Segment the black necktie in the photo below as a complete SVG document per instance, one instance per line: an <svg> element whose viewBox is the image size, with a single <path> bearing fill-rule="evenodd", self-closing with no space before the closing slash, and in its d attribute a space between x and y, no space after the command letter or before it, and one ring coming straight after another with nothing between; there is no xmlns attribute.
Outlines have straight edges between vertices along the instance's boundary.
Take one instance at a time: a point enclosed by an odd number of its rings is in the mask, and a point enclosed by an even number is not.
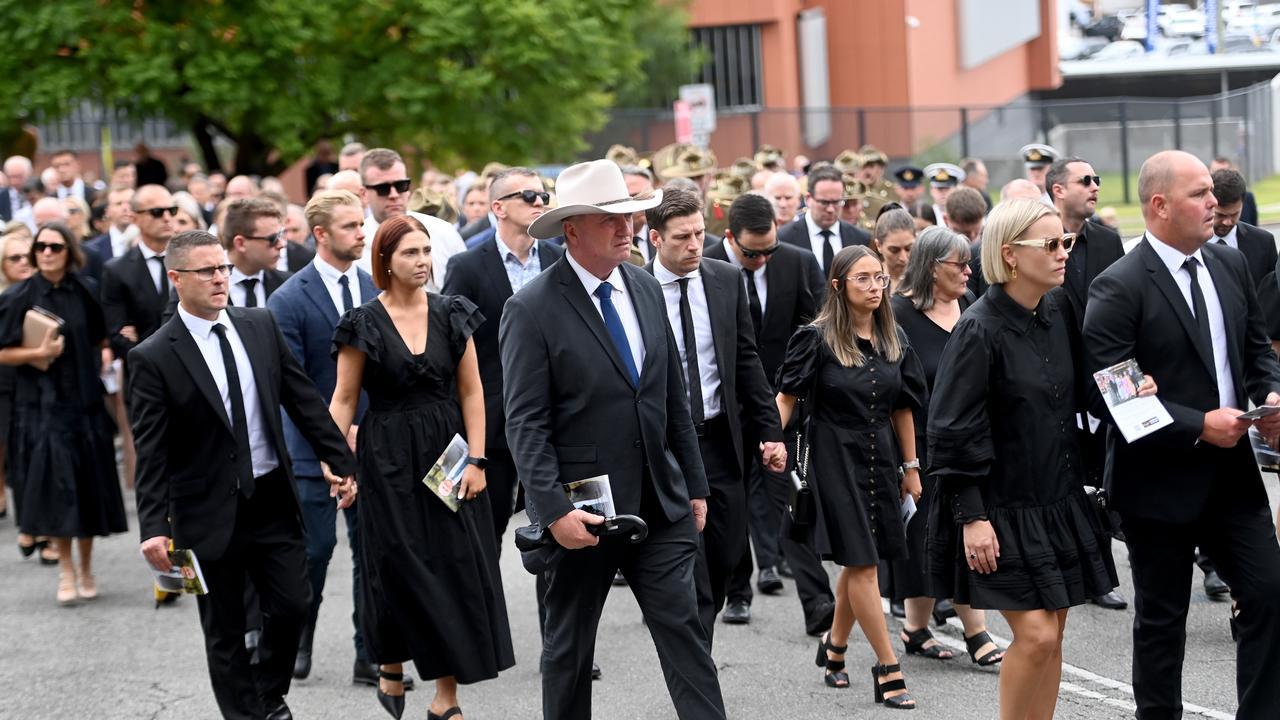
<svg viewBox="0 0 1280 720"><path fill-rule="evenodd" d="M160 267L159 281L158 286L158 293L163 300L167 301L169 293L169 284L167 278L167 272L165 268L163 254L153 255L153 260L157 261Z"/></svg>
<svg viewBox="0 0 1280 720"><path fill-rule="evenodd" d="M255 489L255 481L252 468L252 458L249 440L246 414L236 361L224 325L214 324L213 331L218 335L226 377L231 408L232 429L236 446L236 454L235 458L239 477L239 489L246 498L251 498Z"/></svg>
<svg viewBox="0 0 1280 720"><path fill-rule="evenodd" d="M1199 340L1208 357L1213 358L1213 348L1207 307L1203 293L1198 281L1198 260L1193 257L1188 257L1184 263L1183 267L1189 273L1191 281L1190 287L1191 291L1192 305L1198 330Z"/></svg>
<svg viewBox="0 0 1280 720"><path fill-rule="evenodd" d="M744 268L743 271L747 288L749 305L749 310L755 333L758 340L762 322L763 310L758 290L754 278L754 271Z"/></svg>
<svg viewBox="0 0 1280 720"><path fill-rule="evenodd" d="M695 425L701 424L705 418L699 367L696 336L688 293L689 278L680 278L678 281L680 289L680 297L679 308L684 339L686 358L687 387L689 392L690 407L692 419Z"/></svg>
<svg viewBox="0 0 1280 720"><path fill-rule="evenodd" d="M820 230L820 234L823 240L822 257L823 273L829 273L833 261L834 253L830 240L833 234L829 229Z"/></svg>
<svg viewBox="0 0 1280 720"><path fill-rule="evenodd" d="M256 295L256 287L259 280L255 278L245 278L238 282L245 291L245 296L244 307L251 308L258 307Z"/></svg>
<svg viewBox="0 0 1280 720"><path fill-rule="evenodd" d="M1225 239L1226 238L1217 238L1217 243L1221 245L1226 245L1228 244Z"/></svg>
<svg viewBox="0 0 1280 720"><path fill-rule="evenodd" d="M344 313L353 309L353 299L349 284L349 278L345 275L341 275L338 281L341 287L341 292L343 308Z"/></svg>

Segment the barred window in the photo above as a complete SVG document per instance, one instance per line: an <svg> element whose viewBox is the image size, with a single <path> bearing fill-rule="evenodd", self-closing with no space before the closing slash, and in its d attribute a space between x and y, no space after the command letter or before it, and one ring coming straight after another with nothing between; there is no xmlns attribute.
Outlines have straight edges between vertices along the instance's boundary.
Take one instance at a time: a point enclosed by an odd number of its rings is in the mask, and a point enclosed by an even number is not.
<svg viewBox="0 0 1280 720"><path fill-rule="evenodd" d="M734 109L757 108L763 106L763 84L761 68L760 30L758 25L734 25L714 27L693 28L691 44L704 48L708 55L708 61L702 69L698 82L710 84L714 87L717 109Z"/></svg>

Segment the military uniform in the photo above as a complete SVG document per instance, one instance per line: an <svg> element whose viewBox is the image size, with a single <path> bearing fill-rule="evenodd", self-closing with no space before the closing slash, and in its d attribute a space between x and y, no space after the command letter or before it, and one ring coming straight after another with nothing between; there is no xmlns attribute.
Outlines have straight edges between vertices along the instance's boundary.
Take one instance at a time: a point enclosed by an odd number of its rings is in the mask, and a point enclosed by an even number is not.
<svg viewBox="0 0 1280 720"><path fill-rule="evenodd" d="M715 174L707 191L705 206L705 230L708 235L723 236L728 226L728 211L733 201L750 190L750 180L730 170L720 170Z"/></svg>
<svg viewBox="0 0 1280 720"><path fill-rule="evenodd" d="M924 174L929 179L931 196L934 202L934 212L940 226L944 224L946 196L964 179L966 173L959 167L950 163L935 163L924 167Z"/></svg>
<svg viewBox="0 0 1280 720"><path fill-rule="evenodd" d="M1052 196L1044 186L1044 175L1051 164L1058 159L1059 154L1053 147L1043 144L1034 143L1023 146L1019 151L1023 161L1027 179L1037 185L1043 191L1042 200L1051 205L1053 204Z"/></svg>
<svg viewBox="0 0 1280 720"><path fill-rule="evenodd" d="M842 176L844 187L843 199L845 203L841 211L841 219L867 231L873 234L876 216L869 211L866 203L868 195L868 190L865 184L852 174L846 173Z"/></svg>

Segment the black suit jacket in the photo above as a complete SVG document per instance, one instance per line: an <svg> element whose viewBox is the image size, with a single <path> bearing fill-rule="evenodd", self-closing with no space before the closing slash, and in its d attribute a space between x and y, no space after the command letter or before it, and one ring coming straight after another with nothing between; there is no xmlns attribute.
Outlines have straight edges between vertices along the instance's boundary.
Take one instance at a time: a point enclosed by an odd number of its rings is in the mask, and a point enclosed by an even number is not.
<svg viewBox="0 0 1280 720"><path fill-rule="evenodd" d="M786 351L787 344L797 328L810 322L817 314L825 297L825 282L816 258L809 248L802 250L788 244L780 244L777 250L768 260L764 267L767 288L762 325L757 334L757 348L767 379L773 383ZM725 242L705 248L705 257L728 262L728 249ZM741 287L746 293L745 276L734 266Z"/></svg>
<svg viewBox="0 0 1280 720"><path fill-rule="evenodd" d="M754 448L754 442L781 442L783 438L772 382L766 377L758 353L749 311L747 293L743 279L738 270L728 262L704 257L700 264L700 272L706 298L715 352L715 361L720 380L722 412L729 424L739 475L746 474L748 453ZM651 275L654 271L654 265L651 261L645 268ZM671 327L672 333L683 333L683 328Z"/></svg>
<svg viewBox="0 0 1280 720"><path fill-rule="evenodd" d="M1084 321L1089 288L1095 278L1125 254L1121 239L1115 231L1103 225L1087 220L1082 227L1079 240L1068 261L1068 270L1063 285L1051 292L1072 333L1076 349L1082 349L1079 343ZM1072 262L1077 261L1082 257L1086 258L1082 284L1072 272ZM1084 247L1085 253L1078 253L1078 249ZM1083 357L1078 351L1077 357Z"/></svg>
<svg viewBox="0 0 1280 720"><path fill-rule="evenodd" d="M285 249L287 266L286 277L290 274L295 273L311 262L315 255L315 251L303 244L288 242Z"/></svg>
<svg viewBox="0 0 1280 720"><path fill-rule="evenodd" d="M779 241L813 253L807 221L805 215L801 214L794 220L779 229L777 234ZM870 235L865 231L846 221L839 220L838 225L842 248L857 245L867 246L870 242Z"/></svg>
<svg viewBox="0 0 1280 720"><path fill-rule="evenodd" d="M160 327L167 299L158 293L146 260L136 245L122 255L107 262L102 271L101 293L103 309L107 324L109 344L117 357L125 357L135 344L120 334L121 328L131 325L137 329L139 340L144 340Z"/></svg>
<svg viewBox="0 0 1280 720"><path fill-rule="evenodd" d="M274 292L289 278L295 273L289 272L282 272L268 267L264 272L262 284L264 291L264 299L269 300ZM175 289L171 288L168 301L162 314L162 322L167 323L176 314L179 300ZM228 292L227 305L232 306L230 293Z"/></svg>
<svg viewBox="0 0 1280 720"><path fill-rule="evenodd" d="M0 221L8 222L13 218L13 210L8 188L0 190Z"/></svg>
<svg viewBox="0 0 1280 720"><path fill-rule="evenodd" d="M1128 444L1114 427L1109 428L1107 478L1113 508L1137 517L1175 523L1187 523L1201 516L1213 488L1216 471L1225 461L1236 462L1243 472L1230 492L1242 500L1266 505L1267 498L1246 437L1231 451L1196 442L1202 431L1205 413L1220 406L1211 348L1200 348L1196 340L1196 325L1188 303L1147 238L1097 277L1091 286L1083 331L1088 368L1104 368L1134 358L1142 370L1156 379L1161 399L1175 423ZM1236 391L1236 408L1246 409L1249 398L1261 405L1269 392L1280 392L1280 367L1266 337L1263 319L1243 255L1231 248L1209 243L1200 251L1219 297L1226 329L1230 369ZM1110 421L1110 414L1093 382L1088 393L1094 416Z"/></svg>
<svg viewBox="0 0 1280 720"><path fill-rule="evenodd" d="M491 223L487 212L486 214L477 220L471 223L466 225L458 231L463 240L467 240L473 236L491 228Z"/></svg>
<svg viewBox="0 0 1280 720"><path fill-rule="evenodd" d="M503 379L501 358L499 352L498 333L504 306L513 293L506 271L495 240L491 238L478 246L450 258L442 294L461 295L475 303L486 320L473 334L485 399L486 447L507 448L503 407ZM537 252L541 269L545 270L563 257L564 249L544 240L538 240Z"/></svg>
<svg viewBox="0 0 1280 720"><path fill-rule="evenodd" d="M1256 289L1265 277L1275 269L1277 262L1277 248L1273 234L1266 230L1244 222L1239 222L1237 226L1237 238L1239 249L1246 257L1250 276Z"/></svg>
<svg viewBox="0 0 1280 720"><path fill-rule="evenodd" d="M543 529L573 509L562 488L562 484L608 473L617 512L646 515L641 506L642 488L647 484L664 517L645 517L650 523L679 521L690 513L690 498L704 498L710 493L684 390L675 342L667 323L661 289L656 280L640 268L624 263L618 268L634 306L646 354L639 370L639 386L635 388L599 312L566 257L538 276L507 302L499 328L507 438L529 506Z"/></svg>
<svg viewBox="0 0 1280 720"><path fill-rule="evenodd" d="M142 539L168 535L177 547L193 549L201 559L216 560L223 555L231 538L237 509L236 444L225 408L209 367L181 317L175 317L129 353L129 407L137 452L136 495ZM261 403L259 414L288 481L294 502L279 512L298 518L300 511L280 414L281 407L335 473L344 476L354 473L357 466L344 438L332 421L323 398L293 356L269 310L228 308L227 312L250 357Z"/></svg>

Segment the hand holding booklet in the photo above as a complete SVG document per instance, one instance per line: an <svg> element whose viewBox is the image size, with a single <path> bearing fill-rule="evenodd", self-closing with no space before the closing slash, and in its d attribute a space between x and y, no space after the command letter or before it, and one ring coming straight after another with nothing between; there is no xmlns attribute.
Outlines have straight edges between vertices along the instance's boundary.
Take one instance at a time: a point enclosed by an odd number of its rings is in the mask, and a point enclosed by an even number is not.
<svg viewBox="0 0 1280 720"><path fill-rule="evenodd" d="M452 511L457 513L463 502L460 496L462 476L465 469L469 450L468 443L456 433L445 449L421 481Z"/></svg>
<svg viewBox="0 0 1280 720"><path fill-rule="evenodd" d="M203 595L208 594L208 587L197 559L193 551L188 549L170 549L168 554L172 566L168 573L152 569L155 579L155 587L163 592Z"/></svg>
<svg viewBox="0 0 1280 720"><path fill-rule="evenodd" d="M1156 396L1138 396L1138 389L1144 377L1135 360L1130 359L1094 373L1099 390L1111 413L1115 423L1127 442L1132 442L1173 423L1173 419Z"/></svg>

